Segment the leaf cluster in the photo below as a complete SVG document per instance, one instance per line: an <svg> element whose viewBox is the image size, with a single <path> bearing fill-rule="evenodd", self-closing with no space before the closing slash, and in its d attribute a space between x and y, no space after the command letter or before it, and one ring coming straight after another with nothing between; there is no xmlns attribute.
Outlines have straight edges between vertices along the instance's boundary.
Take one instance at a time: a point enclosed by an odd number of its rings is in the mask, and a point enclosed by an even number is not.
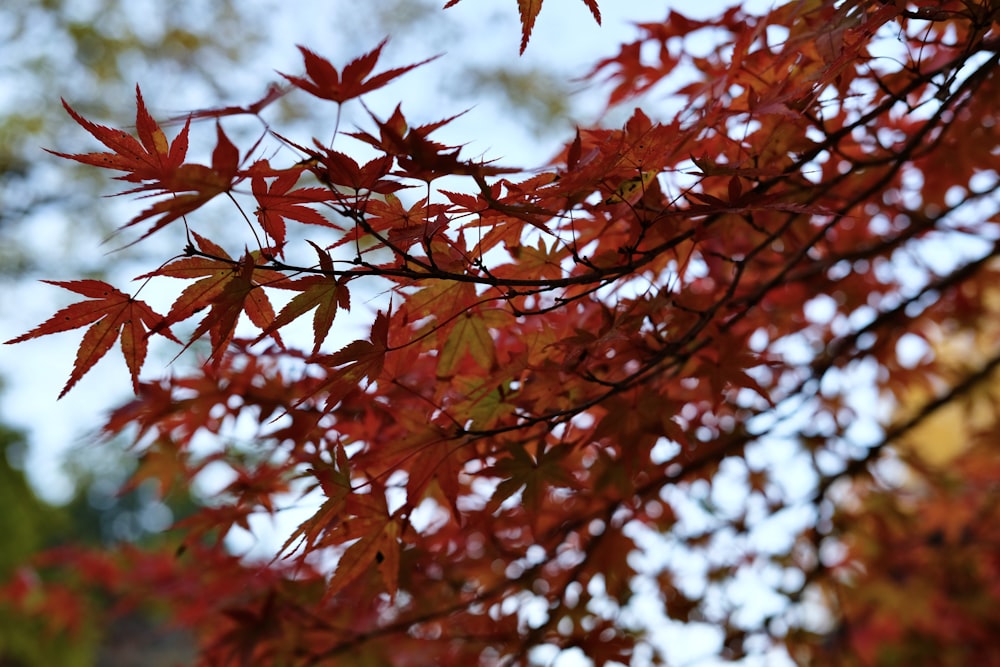
<svg viewBox="0 0 1000 667"><path fill-rule="evenodd" d="M209 462L225 462L234 474L216 503L184 521L185 548L179 558L128 555L162 572L158 589L179 621L200 629L204 664L374 664L528 663L548 647L580 649L598 664L629 661L642 650L667 658L629 607L645 581L669 620L714 623L722 632L721 655L739 659L756 645L782 643L780 627L809 631L793 612L828 574L819 546L846 538L828 521L840 482L864 479L906 428L887 428L874 444L858 442L855 426L865 416L851 393L858 368L875 367L879 390L890 393L913 379L896 349L904 333L919 337L929 323L978 318L1000 243L991 242L997 180L979 177L994 160L997 76L996 9L987 3L948 3L943 10L886 3L793 2L758 17L733 8L711 22L672 13L591 72L612 82L609 105L637 99L684 65L698 74L675 91L687 104L673 119L637 107L620 127L580 128L548 165L532 171L500 166L433 138L452 118L416 124L398 107L385 119L368 109L368 126L345 133L335 124L332 141L295 141L268 125L262 103L197 112L218 124L210 166L186 161L190 120L171 141L137 98L137 138L69 113L109 150L64 156L110 170L156 202L124 226L183 227L185 244L177 255L143 276L143 287L168 279L189 281L166 314L96 280L58 284L86 297L11 343L87 326L66 392L120 339L137 395L108 418L108 433L134 428L146 462L137 473L171 483L194 479ZM338 108L381 88L416 65L374 72L384 43L340 69L312 50L302 48L304 75L284 75L292 88ZM220 541L233 527L250 529L253 515L279 515L287 498L317 503L270 564L246 563L226 553ZM196 369L147 382L140 377L148 340L190 321L194 329L185 345L207 340L210 352ZM762 572L781 580L792 570L802 585L774 585L787 616L746 621L731 593L740 573ZM374 284L389 294L371 318L369 335L345 343L335 326L361 289ZM985 239L979 256L936 272L921 259L928 243L949 243L957 234ZM679 580L681 568L667 560L639 569L634 556L643 540L660 540L700 565L700 586ZM238 241L206 238L198 225L208 202L230 202L233 220L247 230ZM757 539L788 509L813 517L790 545L775 547ZM239 113L259 118L265 129L257 143L242 151L229 140L219 120ZM195 444L206 437L222 445L235 424L251 429L252 454L225 445L206 457ZM126 593L141 581L113 577L123 563L86 561L104 583ZM702 57L677 48L710 27L721 34L719 48ZM541 3L520 2L525 44ZM292 323L311 313L311 342L298 345ZM766 462L783 442L794 445L795 459ZM807 479L805 493L788 491L783 473ZM899 59L879 55L886 39L904 44ZM959 377L937 400L945 403L965 386ZM899 264L904 256L921 266L918 280ZM867 620L847 604L842 613Z"/></svg>

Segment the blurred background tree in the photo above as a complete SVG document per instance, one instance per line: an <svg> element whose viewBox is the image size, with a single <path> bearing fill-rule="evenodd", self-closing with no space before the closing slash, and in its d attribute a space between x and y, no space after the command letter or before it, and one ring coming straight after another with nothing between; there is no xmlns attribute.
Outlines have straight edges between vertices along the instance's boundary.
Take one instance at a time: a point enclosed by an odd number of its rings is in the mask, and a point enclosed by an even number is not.
<svg viewBox="0 0 1000 667"><path fill-rule="evenodd" d="M71 524L65 511L47 504L36 497L18 466L22 464L26 451L26 443L22 434L0 425L0 502L5 509L0 514L0 532L4 537L0 551L0 581L7 581L16 576L19 566L31 556L52 543L69 528ZM97 634L94 628L81 628L71 635L52 635L37 619L27 618L4 602L0 602L0 664L4 667L31 667L49 665L56 667L72 667L92 664L97 644Z"/></svg>
<svg viewBox="0 0 1000 667"><path fill-rule="evenodd" d="M37 576L37 572L19 569L46 549L69 545L101 547L125 541L148 547L169 539L163 532L173 519L182 517L195 502L191 496L175 497L167 506L147 484L121 494L122 483L134 466L125 452L109 443L102 445L100 463L78 459L73 469L77 492L69 503L57 507L38 498L24 476L27 443L23 434L0 424L0 506L0 535L4 536L0 553L0 582L17 582L19 577ZM193 643L187 634L159 623L154 609L130 609L116 615L109 626L98 627L94 621L98 614L78 613L79 598L66 595L66 617L42 620L23 614L0 594L0 667L74 667L98 664L107 667L127 667L139 664L156 667L180 664L193 658ZM96 595L84 602L85 606L106 610L116 601ZM49 593L59 595L61 581L51 588Z"/></svg>
<svg viewBox="0 0 1000 667"><path fill-rule="evenodd" d="M886 455L873 469L837 490L838 507L831 507L827 534L820 541L810 593L824 612L817 615L812 632L793 631L788 638L789 653L801 664L843 666L936 664L947 665L1000 665L1000 483L1000 292L1000 263L992 260L951 295L928 308L919 336L910 333L894 375L898 378L882 398L889 408L883 449Z"/></svg>

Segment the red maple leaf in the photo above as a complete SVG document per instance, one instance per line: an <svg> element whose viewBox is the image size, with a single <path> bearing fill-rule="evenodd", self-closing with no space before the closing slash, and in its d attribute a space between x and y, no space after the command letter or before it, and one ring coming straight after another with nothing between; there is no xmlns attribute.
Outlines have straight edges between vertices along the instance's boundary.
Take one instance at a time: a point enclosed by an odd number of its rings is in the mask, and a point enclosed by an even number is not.
<svg viewBox="0 0 1000 667"><path fill-rule="evenodd" d="M338 228L328 218L308 205L329 201L334 198L328 188L309 187L293 189L300 177L302 169L281 170L272 175L266 163L260 162L252 167L252 191L258 205L255 213L264 231L277 245L279 253L285 242L286 230L285 220L292 220L304 223ZM265 176L277 175L276 179L268 183Z"/></svg>
<svg viewBox="0 0 1000 667"><path fill-rule="evenodd" d="M234 334L239 316L245 312L253 324L262 329L269 329L275 319L274 310L266 294L260 287L262 282L279 282L284 280L284 275L257 268L258 253L247 253L239 260L234 260L219 246L192 232L203 255L178 259L158 270L141 277L160 276L197 280L186 287L162 322L162 326L170 325L188 318L207 307L209 311L192 334L189 345L206 333L210 334L212 345L212 359L217 362ZM269 333L281 345L281 338L276 330Z"/></svg>
<svg viewBox="0 0 1000 667"><path fill-rule="evenodd" d="M407 72L436 58L437 56L403 67L390 69L365 80L371 73L387 40L386 38L372 51L350 62L341 73L326 59L302 46L298 47L303 56L308 79L290 75L280 74L295 86L317 97L333 101L339 104L384 86L389 82Z"/></svg>
<svg viewBox="0 0 1000 667"><path fill-rule="evenodd" d="M91 325L84 335L69 379L59 395L64 396L108 351L119 336L122 351L130 371L134 389L138 392L138 375L146 356L148 345L148 336L151 330L176 342L180 342L163 323L163 318L152 310L147 304L119 291L105 282L94 280L84 280L63 282L46 280L47 283L59 286L92 299L71 305L59 311L48 320L30 331L5 343L12 344L51 334Z"/></svg>
<svg viewBox="0 0 1000 667"><path fill-rule="evenodd" d="M323 275L310 275L297 280L289 280L276 283L276 287L298 291L297 295L291 299L274 319L270 326L263 330L259 338L269 335L311 310L315 309L313 320L314 341L313 354L317 354L331 327L338 309L350 310L350 297L347 287L347 278L336 279ZM310 241L318 256L321 269L325 271L333 271L333 263L329 253Z"/></svg>
<svg viewBox="0 0 1000 667"><path fill-rule="evenodd" d="M217 124L217 143L212 155L212 166L184 162L187 153L190 118L174 141L169 143L161 128L148 112L138 86L136 90L137 104L136 128L138 139L123 131L94 123L84 118L63 100L64 106L73 119L112 151L82 154L70 154L48 151L56 155L94 166L126 172L117 179L142 185L122 194L144 191L151 191L174 194L171 198L155 203L128 222L124 228L159 216L152 228L144 234L143 238L198 208L217 195L230 190L235 179L239 181L239 151L226 135L221 126Z"/></svg>
<svg viewBox="0 0 1000 667"><path fill-rule="evenodd" d="M149 113L144 102L138 85L136 91L137 104L136 127L138 139L123 131L94 123L82 117L63 99L63 105L72 118L112 151L81 154L68 154L48 151L56 155L90 165L129 173L117 179L135 183L147 183L138 190L166 189L178 167L184 162L188 145L189 121L172 143L168 143L165 134Z"/></svg>
<svg viewBox="0 0 1000 667"><path fill-rule="evenodd" d="M221 126L217 123L217 142L212 154L212 167L199 164L186 163L178 167L162 187L170 191L173 196L168 199L158 202L145 210L128 222L124 227L130 227L142 221L160 216L149 230L145 232L141 238L145 238L170 223L190 213L218 195L230 191L234 184L243 178L239 173L239 151L226 135Z"/></svg>

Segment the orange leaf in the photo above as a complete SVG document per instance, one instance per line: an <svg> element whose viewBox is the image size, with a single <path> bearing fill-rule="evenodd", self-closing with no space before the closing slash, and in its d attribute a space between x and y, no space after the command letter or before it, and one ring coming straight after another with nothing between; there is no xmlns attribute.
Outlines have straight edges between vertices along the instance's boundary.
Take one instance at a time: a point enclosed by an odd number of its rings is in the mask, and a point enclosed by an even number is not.
<svg viewBox="0 0 1000 667"><path fill-rule="evenodd" d="M312 352L316 354L331 329L338 307L349 310L350 304L349 295L345 282L317 275L283 283L279 286L286 289L293 289L300 292L288 302L269 326L262 331L261 338L286 325L311 310L315 309L313 317L314 346Z"/></svg>
<svg viewBox="0 0 1000 667"><path fill-rule="evenodd" d="M522 38L520 48L520 53L523 54L526 48L537 16L541 8L542 0L518 0L518 4L522 27Z"/></svg>
<svg viewBox="0 0 1000 667"><path fill-rule="evenodd" d="M388 319L380 310L372 327L370 341L356 340L333 354L316 355L310 360L329 369L331 374L327 382L316 391L326 390L327 394L326 403L330 408L365 379L370 383L376 381L382 372L387 349Z"/></svg>
<svg viewBox="0 0 1000 667"><path fill-rule="evenodd" d="M440 352L437 374L438 378L451 377L467 353L480 368L489 369L495 364L496 355L494 342L488 328L489 320L497 318L487 317L488 313L475 310L467 310L463 315L459 316Z"/></svg>

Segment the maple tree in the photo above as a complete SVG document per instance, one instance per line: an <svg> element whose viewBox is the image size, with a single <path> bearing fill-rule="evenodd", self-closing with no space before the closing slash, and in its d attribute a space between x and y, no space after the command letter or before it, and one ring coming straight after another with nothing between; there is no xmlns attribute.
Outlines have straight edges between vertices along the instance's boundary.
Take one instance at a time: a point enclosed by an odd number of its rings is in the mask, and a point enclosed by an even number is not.
<svg viewBox="0 0 1000 667"><path fill-rule="evenodd" d="M106 150L61 156L118 172L132 192L156 199L123 227L178 240L177 254L143 275L130 293L95 279L54 283L86 298L9 343L86 326L65 394L119 341L137 396L109 415L107 433L134 432L141 461L131 485L153 478L166 495L188 487L213 462L227 465L232 479L216 499L178 524L176 550L56 551L37 563L43 569L71 563L85 585L97 585L131 604L152 598L198 634L203 665L524 664L575 647L595 663L664 660L669 651L636 607L640 592L656 600L665 623L708 623L717 629L717 652L730 659L784 645L793 658L811 664L937 664L941 656L995 663L996 552L993 424L976 425L978 442L945 470L929 468L894 445L945 405L958 403L1000 364L996 345L986 344L970 368L956 368L927 345L943 329L973 331L990 312L996 270L998 15L995 2L790 2L761 16L733 7L711 21L672 12L595 66L589 77L608 86L608 107L640 103L619 128L581 127L549 164L533 170L502 166L432 138L451 118L414 123L399 106L385 117L367 108L368 128L340 129L338 111L422 64L377 70L382 44L341 68L303 46L304 74L285 74L287 89L337 107L319 139L291 138L266 120L275 93L247 106L200 110L169 139L137 93L136 137L69 112ZM270 562L238 557L225 549L226 534L305 499L320 499ZM142 376L148 345L159 338L205 350L197 367L150 380ZM895 423L879 426L870 399L901 402L917 385L931 396ZM225 202L243 235L211 239L198 223ZM193 123L216 120L209 165L188 159ZM50 609L43 587L22 575L6 591L36 611ZM263 131L239 148L222 126L232 115L259 118ZM164 314L142 298L167 278L188 281ZM370 312L367 334L344 345L336 324ZM519 2L524 49L542 2ZM657 94L683 99L680 113L658 117ZM312 320L307 344L294 335L300 319ZM747 579L767 592L745 605ZM351 298L379 290L373 310ZM707 56L690 46L697 39L715 40ZM902 464L912 477L902 483L887 472Z"/></svg>

